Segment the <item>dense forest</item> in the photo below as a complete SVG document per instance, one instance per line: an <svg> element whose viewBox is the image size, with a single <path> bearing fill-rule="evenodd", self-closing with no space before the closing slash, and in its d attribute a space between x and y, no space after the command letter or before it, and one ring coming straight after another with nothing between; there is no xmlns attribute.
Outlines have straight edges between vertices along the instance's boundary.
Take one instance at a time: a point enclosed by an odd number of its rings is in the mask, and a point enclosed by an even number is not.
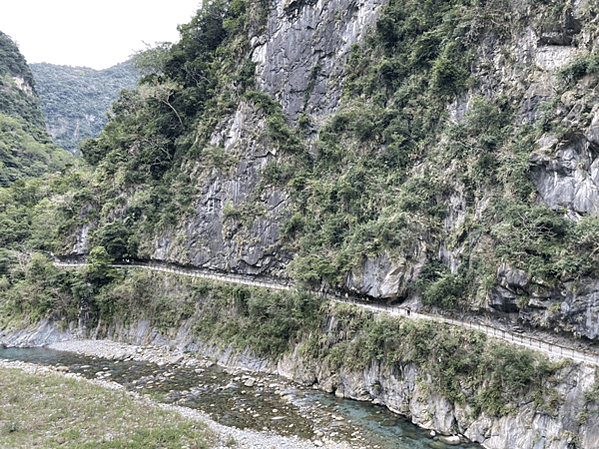
<svg viewBox="0 0 599 449"><path fill-rule="evenodd" d="M33 76L23 56L19 53L16 45L8 36L0 32L0 186L7 187L14 182L21 179L39 176L49 171L57 171L70 160L69 156L60 148L53 143L45 128L45 120L40 105L40 100L35 88Z"/></svg>
<svg viewBox="0 0 599 449"><path fill-rule="evenodd" d="M42 100L42 109L47 121L47 128L55 143L71 152L75 151L78 143L85 138L93 138L97 137L108 121L108 114L111 105L118 97L122 89L135 87L139 77L133 66L132 62L128 61L104 70L96 70L85 67L62 66L45 63L31 64L30 67L36 82L36 88Z"/></svg>

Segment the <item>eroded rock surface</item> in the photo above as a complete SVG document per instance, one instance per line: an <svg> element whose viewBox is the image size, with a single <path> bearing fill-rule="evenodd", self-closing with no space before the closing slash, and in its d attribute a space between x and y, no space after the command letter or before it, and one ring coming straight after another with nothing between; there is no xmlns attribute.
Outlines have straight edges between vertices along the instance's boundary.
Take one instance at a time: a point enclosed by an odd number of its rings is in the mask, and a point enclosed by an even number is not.
<svg viewBox="0 0 599 449"><path fill-rule="evenodd" d="M573 135L566 141L560 141L556 139L546 138L540 142L546 145L530 156L531 177L543 202L553 209L569 211L576 216L580 214L599 211L599 163L598 154L593 141L582 135ZM591 139L596 139L595 134L599 118L595 118L587 134Z"/></svg>
<svg viewBox="0 0 599 449"><path fill-rule="evenodd" d="M258 87L282 103L283 111L292 120L297 120L302 111L312 115L316 123L321 123L322 117L334 112L339 102L345 71L345 64L352 45L361 41L368 28L373 25L379 15L379 8L388 2L384 0L307 0L286 0L276 2L276 8L271 10L265 35L255 39L252 59L257 63Z"/></svg>
<svg viewBox="0 0 599 449"><path fill-rule="evenodd" d="M285 357L279 364L279 373L299 381L315 377L318 385L328 385L332 383L338 395L358 400L367 400L386 405L390 409L407 416L417 425L451 436L461 435L490 449L503 449L509 447L543 447L549 449L568 449L576 432L580 435L579 444L586 448L592 448L599 437L599 426L591 419L588 424L580 424L580 412L583 408L584 394L594 383L596 369L582 365L567 367L559 374L560 382L556 389L562 394L563 400L556 410L552 411L537 407L532 403L513 404L517 411L513 414L499 418L483 413L474 419L471 406L450 402L444 397L433 392L426 385L433 381L424 373L411 363L400 364L390 368L383 362L374 362L362 372L349 372L344 370L323 376L328 372L320 367L313 371L313 377L307 375L301 361L294 357Z"/></svg>

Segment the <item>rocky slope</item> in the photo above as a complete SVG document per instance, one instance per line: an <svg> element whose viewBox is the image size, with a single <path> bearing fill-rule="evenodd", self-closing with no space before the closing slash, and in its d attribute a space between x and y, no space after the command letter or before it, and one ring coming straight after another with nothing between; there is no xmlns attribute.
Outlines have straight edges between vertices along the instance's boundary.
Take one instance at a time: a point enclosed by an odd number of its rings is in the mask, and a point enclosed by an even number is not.
<svg viewBox="0 0 599 449"><path fill-rule="evenodd" d="M0 36L0 49L1 53L0 72L2 76L2 112L15 117L20 117L41 129L45 124L44 118L40 106L39 97L35 89L34 79L30 69L25 59L19 51L17 46L10 37L2 33Z"/></svg>
<svg viewBox="0 0 599 449"><path fill-rule="evenodd" d="M209 28L210 10L183 29L183 38L139 90L120 99L113 119L101 137L82 150L97 167L101 183L94 202L81 205L80 215L88 224L75 230L61 252L83 254L104 243L116 227L128 245L115 253L246 274L297 278L320 288L332 288L373 299L479 312L594 340L599 325L595 295L599 259L594 248L599 240L597 169L597 61L596 4L587 1L495 0L486 4L437 1L434 8L410 2L404 10L393 2L341 1L335 2L254 2L233 4L220 28ZM205 33L207 46L198 48L193 35ZM213 61L212 69L193 63ZM219 50L232 57L218 59Z"/></svg>
<svg viewBox="0 0 599 449"><path fill-rule="evenodd" d="M277 362L269 358L257 357L248 350L240 351L233 346L226 347L197 339L192 332L193 320L165 332L152 326L151 320L142 320L124 325L117 322L108 328L106 336L112 340L137 345L178 349L178 354L168 354L169 360L180 358L185 351L209 357L225 367L247 369L255 372L276 373L304 385L321 389L337 396L384 405L395 412L408 417L413 423L441 434L477 442L490 449L501 449L510 447L558 449L578 448L593 448L599 436L599 426L594 418L599 408L597 397L597 368L581 364L565 364L555 372L548 382L541 398L528 393L508 404L512 412L500 417L476 410L472 404L449 400L436 389L439 380L410 359L408 354L391 364L386 360L371 360L364 369L334 366L327 360L315 360L305 356L305 341L297 345ZM12 346L45 345L60 348L69 348L64 342L85 335L85 330L73 327L62 332L49 322L42 322L37 327L0 335L0 343ZM324 317L322 321L330 324L323 331L324 336L334 333L340 316L333 313ZM460 387L471 399L481 392L463 383ZM118 351L110 355L116 358L124 356Z"/></svg>
<svg viewBox="0 0 599 449"><path fill-rule="evenodd" d="M92 173L75 176L77 189L55 195L61 220L54 250L65 256L90 254L90 268L61 278L39 257L7 274L6 290L15 314L46 313L54 303L59 316L116 338L134 338L116 324L119 313L136 317L146 308L170 325L204 307L203 285L177 303L175 292L142 283L139 276L120 276L108 267L111 259L140 258L266 277L292 277L314 289L333 290L378 301L400 302L441 312L484 315L508 328L542 328L557 337L596 343L598 334L599 224L596 176L599 64L596 2L537 0L452 0L368 2L341 0L336 2L238 0L212 2L181 30L181 41L159 55L138 89L124 92L113 107L114 115L98 139L88 141L81 149ZM217 298L223 304L207 311L211 326L236 339L247 338L256 350L273 336L286 336L277 349L306 338L306 346L279 369L344 394L385 401L423 425L468 435L490 447L566 446L582 441L588 446L596 436L596 402L591 371L584 367L556 367L519 352L498 368L506 376L487 376L481 370L507 354L493 344L482 352L478 337L460 335L444 340L430 329L414 329L371 319L324 322L318 332L303 314L306 302L230 289ZM412 330L427 343L394 353ZM523 382L514 366L527 360L526 373L539 373L543 388L530 376ZM464 408L463 395L475 397L476 414ZM438 383L446 386L424 398L425 389ZM32 299L21 305L22 291L33 292ZM421 350L430 357L414 362ZM167 339L162 333L143 338Z"/></svg>
<svg viewBox="0 0 599 449"><path fill-rule="evenodd" d="M466 22L468 43L462 51L470 53L469 80L455 96L444 97L446 119L441 119L425 156L418 158L402 180L406 191L427 172L434 190L431 206L423 204L402 224L401 211L409 193L400 193L400 205L377 211L372 227L392 226L378 233L404 234L402 244L371 250L368 244L340 253L336 239L307 256L304 242L323 240L315 231L306 232L306 223L315 210L302 212L294 188L264 178L277 170L303 170L282 148L272 128L273 119L255 100L243 99L211 130L207 144L230 157L228 167L203 166L197 162L186 162L196 190L190 212L175 225L155 236L145 253L146 257L235 272L276 276L295 276L360 295L393 301L426 297L426 292L413 290L416 283L426 284L435 262L445 265L446 275L434 278L431 287L449 278L469 287L455 296L470 296L471 307L573 335L595 339L598 325L593 270L596 226L591 217L599 203L596 154L598 114L595 107L597 78L593 68L597 36L592 25L596 12L591 2L574 1L567 5L516 0L488 4L489 23ZM303 136L303 146L318 161L326 144L322 132L354 108L341 98L348 78L355 78L350 53L383 26L379 20L384 3L354 2L279 2L270 7L264 28L250 29L248 55L255 64L255 86L280 103L285 120ZM491 148L447 162L452 138L466 147L481 145L479 135L492 126L478 116L489 113L486 104L506 100L498 111L512 111L500 130L504 143L489 135ZM534 215L543 203L555 212L560 229L547 229L545 224L517 211L497 210L497 198L518 194L515 182L534 184L521 194ZM514 235L502 235L502 225L526 228L529 223L537 239L523 255L481 255ZM484 185L472 167L484 173L485 164L496 164L503 173L489 175L498 185ZM337 235L349 247L371 230L356 227L354 236ZM467 279L488 277L491 289ZM442 209L442 222L429 213L433 207ZM339 199L343 187L325 187ZM513 147L521 140L527 147L517 154ZM337 264L336 259L355 258L350 264ZM500 11L503 6L515 12L510 18ZM378 152L391 145L373 143ZM469 237L472 230L482 230L480 237ZM314 197L316 207L329 199ZM340 215L326 220L354 220ZM585 218L579 230L567 231ZM356 145L339 135L343 145ZM342 172L323 176L350 177ZM308 181L307 188L317 189L317 183ZM353 164L350 156L339 167ZM372 98L363 96L366 110ZM326 221L315 228L328 229ZM483 12L472 7L472 16ZM351 115L344 120L363 120ZM369 142L357 145L368 149ZM552 248L543 247L545 239Z"/></svg>
<svg viewBox="0 0 599 449"><path fill-rule="evenodd" d="M285 269L294 255L282 247L281 230L289 217L290 201L288 192L276 185L264 188L263 172L274 165L283 163L284 157L272 139L264 138L269 128L269 117L252 102L242 101L215 128L210 135L209 146L222 149L235 160L228 170L215 167L202 170L196 162L192 170L198 194L194 200L194 212L175 229L154 241L149 257L220 270L283 277L289 276ZM340 100L346 64L352 45L361 42L374 25L382 3L377 1L351 2L320 2L279 2L269 11L266 26L262 33L250 36L249 56L255 64L256 83L259 88L281 104L284 117L296 122L302 113L312 124L309 133L314 137L325 119L335 112Z"/></svg>

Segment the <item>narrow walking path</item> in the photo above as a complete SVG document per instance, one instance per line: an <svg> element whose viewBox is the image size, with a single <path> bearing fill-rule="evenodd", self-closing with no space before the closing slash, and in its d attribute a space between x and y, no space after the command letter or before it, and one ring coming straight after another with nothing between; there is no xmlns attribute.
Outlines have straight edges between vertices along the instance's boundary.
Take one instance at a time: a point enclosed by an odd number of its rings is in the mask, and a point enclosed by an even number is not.
<svg viewBox="0 0 599 449"><path fill-rule="evenodd" d="M533 337L515 333L483 324L422 312L418 312L405 307L369 303L345 296L327 293L321 293L325 297L335 301L349 303L379 313L388 313L395 316L401 316L413 319L422 319L434 321L476 330L498 339L544 353L553 357L568 358L578 362L583 362L599 366L599 354L587 351L582 351L546 341ZM213 280L280 290L289 290L295 287L295 282L270 279L259 279L249 276L220 273L208 270L184 268L162 263L130 263L110 265L115 268L139 268ZM55 266L67 268L74 268L89 265L85 262L76 261L70 262L62 262L54 261Z"/></svg>

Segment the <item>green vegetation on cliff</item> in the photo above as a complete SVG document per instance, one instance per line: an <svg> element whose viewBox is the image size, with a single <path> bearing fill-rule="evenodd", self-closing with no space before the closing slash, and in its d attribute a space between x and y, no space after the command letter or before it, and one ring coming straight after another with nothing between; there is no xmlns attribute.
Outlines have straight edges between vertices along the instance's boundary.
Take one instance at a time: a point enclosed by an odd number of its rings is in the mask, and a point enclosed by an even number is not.
<svg viewBox="0 0 599 449"><path fill-rule="evenodd" d="M290 276L315 284L326 283L343 289L348 272L359 271L366 261L382 257L415 271L413 282L399 287L396 299L417 295L430 305L467 308L481 305L502 261L523 270L539 282L557 286L567 280L595 275L598 267L592 244L599 232L593 217L574 222L540 203L530 175L529 159L542 135L555 130L549 113L537 120L524 120L512 96L524 95L517 85L503 92L484 94L488 80L480 75L488 62L475 50L488 41L495 47L507 46L526 20L541 28L559 25L564 13L538 0L512 18L505 0L471 1L390 2L382 11L373 33L351 49L340 108L321 128L316 142L306 140L307 117L290 124L277 102L255 88L248 36L264 25L265 6L261 2L237 0L231 3L215 2L200 11L190 24L181 27L181 42L139 54L137 61L145 75L138 89L124 92L113 108L112 118L98 139L89 141L81 148L85 158L95 169L96 187L91 205L99 223L92 234L91 247L101 241L105 226L121 229L120 237L126 244L111 256L126 254L148 259L153 253L157 234L181 228L194 213L199 185L194 179L200 165L203 175L235 166L239 158L210 143L217 126L243 101L264 117L265 128L256 139L264 139L277 155L262 171L261 188L282 189L291 199L281 231L285 248L294 258L287 271ZM257 190L241 208L224 210L224 218L246 227L265 212ZM460 117L449 117L461 108L466 112ZM559 93L569 88L564 81Z"/></svg>
<svg viewBox="0 0 599 449"><path fill-rule="evenodd" d="M369 283L397 282L397 288L383 298L390 301L412 300L420 306L494 313L488 299L501 287L513 296L501 312L526 310L534 293L537 307L552 303L551 313L530 320L546 327L552 315L568 308L551 292L574 294L585 281L599 276L599 221L591 209L545 200L531 167L566 160L570 174L582 169L592 172L591 163L567 158L572 147L592 155L599 138L592 127L598 79L594 52L581 53L559 71L541 67L543 61L515 60L521 31L530 25L539 36L535 46L570 47L570 11L553 1L520 0L514 13L507 0L464 0L390 1L365 40L350 47L340 105L318 125L306 112L294 123L276 98L258 89L251 52L256 49L267 23L268 3L261 0L217 0L206 5L189 24L180 27L181 41L139 54L135 62L145 75L137 88L122 91L101 134L80 146L86 167L65 169L61 177L16 182L0 192L0 290L2 323L31 323L48 316L71 323L79 318L100 331L117 319L128 323L146 317L163 333L192 318L197 338L251 348L259 354L275 358L305 338L305 357L326 362L331 369L365 370L374 359L398 368L412 363L438 381L437 392L457 404L467 404L474 414L507 415L525 398L552 415L561 398L549 387L561 368L532 353L503 347L478 334L402 320L376 319L366 312L325 306L306 293L280 293L191 281L180 286L159 276L114 270L110 262L123 258L155 259L292 278L309 284L372 296ZM38 250L64 255L87 254L91 265L77 271L59 271ZM599 6L591 1L578 17L590 36L598 37L591 20L599 14ZM205 242L212 239L248 243L238 255ZM334 316L339 326L317 320L322 315ZM259 180L247 187L236 173ZM261 269L278 258L280 271ZM565 326L572 334L584 316ZM500 270L510 273L510 279L498 279ZM261 251L268 254L260 261L251 260ZM206 195L228 189L228 196ZM250 151L260 163L250 165ZM314 81L322 68L312 69Z"/></svg>
<svg viewBox="0 0 599 449"><path fill-rule="evenodd" d="M43 184L24 183L2 193L5 249L41 249L66 254L104 248L109 258L154 258L167 245L166 257L186 264L202 240L190 226L198 226L198 209L207 208L202 192L240 181L228 178L235 168L242 169L247 162L243 153L258 142L269 150L255 186L245 192L242 204L219 197L214 220L224 239L261 239L251 233L253 224L271 220L280 249L288 276L314 284L364 292L350 282L370 263L383 263L404 273L389 300L419 299L424 305L466 309L485 307L489 292L496 287L499 266L519 268L540 290L563 287L597 275L599 261L595 247L599 234L599 222L594 214L582 214L574 221L560 209L544 205L532 180L531 159L540 141L567 140L591 122L592 96L581 96L580 120L565 132L561 100L577 95L570 90L583 77L587 86L597 81L593 53L582 53L555 75L556 91L535 103L532 114L521 109L525 87L488 76L490 59L481 53L484 44L501 50L503 68L542 78L537 65L517 66L509 62L512 38L529 23L543 39L551 39L572 13L550 2L526 0L512 16L505 0L482 2L470 0L388 2L364 43L353 45L347 61L342 100L335 113L323 124L315 141L308 138L311 118L304 114L296 124L289 120L278 102L256 88L251 42L265 30L268 4L257 0L221 1L207 4L190 23L180 27L181 41L172 45L165 44L136 56L134 62L144 75L138 88L124 91L112 108L110 120L98 138L87 140L80 149L89 167ZM259 124L241 150L227 150L218 142L242 104ZM278 191L284 206L274 219L265 215L264 192ZM576 20L588 21L598 12L591 3ZM528 292L519 292L518 308L526 308ZM31 201L20 202L21 190L27 191ZM22 130L14 125L6 136L18 135ZM226 270L233 262L225 260L218 268ZM493 83L504 83L504 89L491 89Z"/></svg>
<svg viewBox="0 0 599 449"><path fill-rule="evenodd" d="M15 118L20 117L31 127L30 132L42 132L45 128L45 121L40 106L39 98L35 94L33 76L30 69L15 43L5 34L0 31L0 87L0 111ZM37 133L36 137L48 137Z"/></svg>
<svg viewBox="0 0 599 449"><path fill-rule="evenodd" d="M49 172L55 172L61 169L70 159L68 154L53 143L45 128L45 120L40 105L40 100L34 88L33 77L27 63L12 40L0 31L0 187L6 187L18 180L26 178L37 177Z"/></svg>
<svg viewBox="0 0 599 449"><path fill-rule="evenodd" d="M138 89L123 90L100 137L86 141L80 149L89 168L40 185L29 183L4 192L2 220L6 225L5 248L40 249L66 254L103 247L111 258L135 257L144 259L155 258L159 239L174 248L167 256L184 264L202 236L188 243L203 191L217 187L203 183L209 179L226 179L227 174L246 163L243 152L226 150L215 138L242 103L261 123L247 145L258 142L271 152L259 173L260 181L239 205L226 198L216 220L223 234L252 240L251 225L266 218L262 192L277 190L287 199L278 218L281 250L290 255L287 275L311 284L353 289L349 279L370 261L384 260L406 273L390 300L418 297L424 305L467 309L483 307L490 291L497 286L497 271L502 264L522 270L538 286L560 289L564 284L596 276L599 265L595 245L599 238L599 223L592 213L573 220L564 216L564 210L544 206L531 177L531 158L541 139L567 139L589 123L592 97L582 97L581 121L564 134L559 104L583 76L586 84L596 81L593 54L581 54L556 74L556 92L536 103L534 114L524 113L519 98L525 93L521 85L506 84L501 92L490 89L489 60L480 51L484 43L503 50L504 69L529 73L531 78L543 76L536 66L511 67L509 49L514 35L528 22L541 34L555 32L570 13L546 2L529 0L512 16L505 0L471 1L388 2L370 35L350 50L340 106L320 129L316 140L307 139L311 119L305 114L295 123L289 121L278 102L256 88L250 40L264 32L268 7L262 0L215 1L201 10L191 22L180 27L181 41L139 54L133 61L144 76ZM577 20L590 20L597 11L591 4ZM517 307L526 308L528 292L522 292ZM31 192L28 203L20 202L21 189ZM35 222L53 224L36 231ZM21 132L13 126L6 134L12 136Z"/></svg>
<svg viewBox="0 0 599 449"><path fill-rule="evenodd" d="M296 201L296 211L286 236L290 244L299 251L292 267L295 276L317 284L323 279L340 286L348 270L356 269L368 258L383 256L415 266L424 263L419 282L405 287L403 295L420 295L426 303L451 308L481 304L502 260L526 271L538 281L556 284L563 280L599 273L595 252L581 241L593 241L599 233L595 217L575 223L563 217L563 211L554 211L539 203L529 170L529 158L542 134L552 128L544 120L534 124L523 120L515 106L522 91L482 94L486 81L478 75L487 63L475 51L485 40L498 47L510 43L510 27L521 27L506 1L438 1L390 2L377 22L376 30L363 47L355 46L349 61L344 100L336 114L321 130L311 171L298 173L289 183ZM458 270L450 273L447 259L439 259L439 249L456 253ZM458 107L470 93L467 111L461 119L449 118L449 111ZM543 2L536 2L536 13L553 10ZM419 253L419 240L426 243L425 254Z"/></svg>
<svg viewBox="0 0 599 449"><path fill-rule="evenodd" d="M471 407L475 417L483 412L493 416L503 416L517 411L518 404L526 397L534 401L534 405L550 415L555 414L564 398L552 387L558 383L559 372L569 364L552 362L543 355L527 349L520 349L490 338L482 333L453 326L441 325L432 321L422 320L413 321L408 319L383 316L377 319L373 313L345 304L330 304L324 315L331 317L324 333L313 333L301 349L306 356L324 360L335 373L342 369L360 371L368 369L373 360L397 369L413 363L421 371L435 380L434 384L428 385L419 393L425 396L431 392L441 395L452 403Z"/></svg>

